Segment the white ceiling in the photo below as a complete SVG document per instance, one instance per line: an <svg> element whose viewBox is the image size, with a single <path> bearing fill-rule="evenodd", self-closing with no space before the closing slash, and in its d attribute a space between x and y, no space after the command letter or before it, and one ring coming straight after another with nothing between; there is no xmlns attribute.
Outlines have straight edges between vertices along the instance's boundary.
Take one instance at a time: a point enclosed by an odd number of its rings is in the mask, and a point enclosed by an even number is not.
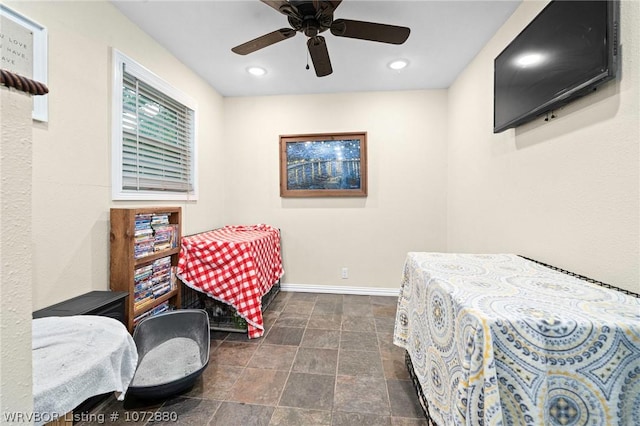
<svg viewBox="0 0 640 426"><path fill-rule="evenodd" d="M468 1L454 0L441 1L423 0L380 0L376 1L344 0L334 13L334 19L341 18L405 26L412 30L408 40L400 46L333 36L329 31L322 33L326 40L334 74L318 78L312 69L306 70L307 59L306 36L299 32L293 37L245 56L232 53L230 48L272 31L289 27L286 17L258 0L225 0L194 1L162 0L128 1L112 0L116 7L137 25L208 82L223 96L245 96L427 89L447 88L518 6L521 0L472 0ZM400 71L392 71L386 64L397 58L407 58L410 66ZM248 66L260 66L268 71L263 77L255 77L245 72Z"/></svg>

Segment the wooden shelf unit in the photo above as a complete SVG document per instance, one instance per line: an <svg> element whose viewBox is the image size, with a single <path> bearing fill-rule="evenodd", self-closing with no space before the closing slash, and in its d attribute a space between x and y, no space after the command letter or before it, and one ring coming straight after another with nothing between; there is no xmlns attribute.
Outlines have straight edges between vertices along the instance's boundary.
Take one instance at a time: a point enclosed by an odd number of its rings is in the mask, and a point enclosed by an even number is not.
<svg viewBox="0 0 640 426"><path fill-rule="evenodd" d="M167 300L175 309L180 308L181 304L180 286L176 285L174 289L143 305L136 308L135 303L135 271L140 267L151 264L158 259L171 256L171 267L177 266L182 229L181 207L153 207L151 208L111 208L110 213L110 290L115 291L125 291L129 293L125 306L125 319L128 330L132 333L134 326L134 318L153 309ZM141 258L135 258L135 225L136 217L143 214L169 214L169 223L177 225L177 233L176 237L177 247L154 253Z"/></svg>

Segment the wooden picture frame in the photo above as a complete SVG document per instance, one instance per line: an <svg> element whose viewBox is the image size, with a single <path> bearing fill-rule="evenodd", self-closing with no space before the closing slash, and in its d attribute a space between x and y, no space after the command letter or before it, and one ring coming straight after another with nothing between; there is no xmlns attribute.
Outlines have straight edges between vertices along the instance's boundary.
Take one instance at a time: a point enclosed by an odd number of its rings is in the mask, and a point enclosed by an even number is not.
<svg viewBox="0 0 640 426"><path fill-rule="evenodd" d="M32 20L25 16L18 13L4 5L0 4L0 20L6 19L11 21L18 25L31 34L33 38L24 36L19 39L12 40L2 29L0 24L0 34L6 45L12 44L13 46L5 59L4 52L0 67L32 79L47 86L48 34L47 28ZM48 95L33 96L33 107L32 116L33 120L44 122L48 122ZM13 69L12 62L22 61L27 49L30 50L29 54L32 55L32 71L31 75L25 75L26 73ZM16 66L20 67L20 63Z"/></svg>
<svg viewBox="0 0 640 426"><path fill-rule="evenodd" d="M280 197L367 197L367 132L352 132L352 133L288 135L280 135Z"/></svg>

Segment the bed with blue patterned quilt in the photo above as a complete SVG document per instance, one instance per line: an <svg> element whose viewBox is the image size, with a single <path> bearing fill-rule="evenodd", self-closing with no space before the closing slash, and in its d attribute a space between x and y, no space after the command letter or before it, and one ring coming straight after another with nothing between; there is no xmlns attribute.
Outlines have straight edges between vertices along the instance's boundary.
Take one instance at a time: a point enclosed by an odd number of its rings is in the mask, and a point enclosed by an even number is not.
<svg viewBox="0 0 640 426"><path fill-rule="evenodd" d="M424 393L431 421L439 426L460 425L640 425L640 298L608 288L551 269L513 254L455 254L411 252L406 258L394 329L394 343L406 349L420 388Z"/></svg>

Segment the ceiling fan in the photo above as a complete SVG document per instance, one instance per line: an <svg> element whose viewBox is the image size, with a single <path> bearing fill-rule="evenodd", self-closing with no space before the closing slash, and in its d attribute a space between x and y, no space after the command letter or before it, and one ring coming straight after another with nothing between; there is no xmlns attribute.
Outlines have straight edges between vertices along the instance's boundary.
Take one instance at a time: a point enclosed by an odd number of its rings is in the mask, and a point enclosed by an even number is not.
<svg viewBox="0 0 640 426"><path fill-rule="evenodd" d="M333 19L333 14L337 7L341 4L342 0L259 0L286 16L291 28L282 28L239 45L231 49L234 53L245 55L292 37L298 32L304 33L308 38L307 44L317 77L324 77L333 72L324 36L318 35L328 29L332 34L339 37L345 37L394 44L403 44L410 34L410 29L406 27L344 19Z"/></svg>

